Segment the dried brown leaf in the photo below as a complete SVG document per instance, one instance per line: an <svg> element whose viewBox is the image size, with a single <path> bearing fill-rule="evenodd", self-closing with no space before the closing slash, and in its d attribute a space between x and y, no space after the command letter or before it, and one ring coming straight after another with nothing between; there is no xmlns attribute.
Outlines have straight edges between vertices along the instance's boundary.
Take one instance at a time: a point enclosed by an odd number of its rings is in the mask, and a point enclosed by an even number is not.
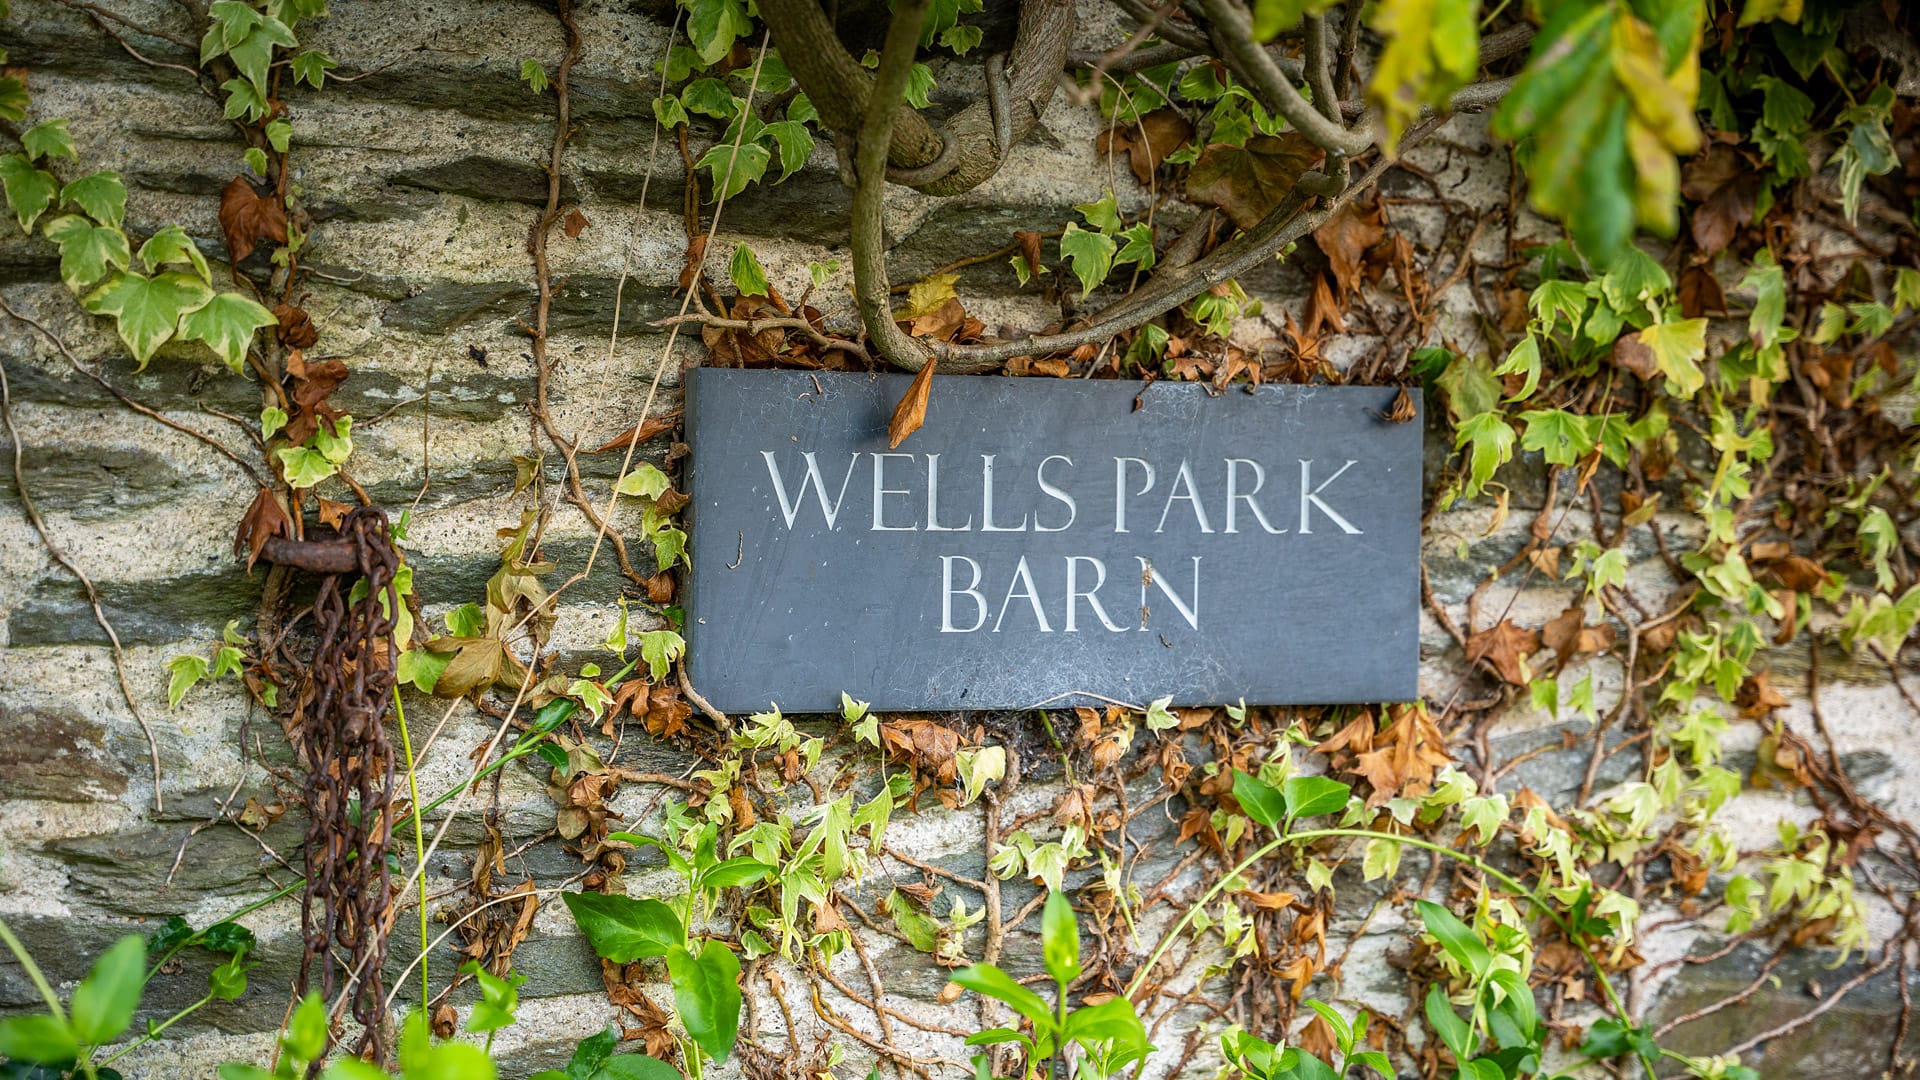
<svg viewBox="0 0 1920 1080"><path fill-rule="evenodd" d="M231 262L237 264L247 258L260 240L271 240L284 244L288 241L287 220L284 209L276 198L260 196L245 178L237 176L223 189L218 218L225 235Z"/></svg>
<svg viewBox="0 0 1920 1080"><path fill-rule="evenodd" d="M1385 238L1386 230L1383 217L1377 203L1364 204L1354 201L1344 205L1313 233L1314 239L1326 256L1342 294L1350 295L1358 289L1361 281L1361 269L1367 252Z"/></svg>
<svg viewBox="0 0 1920 1080"><path fill-rule="evenodd" d="M236 556L244 550L248 553L247 568L251 570L270 538L290 536L291 522L278 500L268 488L261 487L241 520L236 534L233 551Z"/></svg>
<svg viewBox="0 0 1920 1080"><path fill-rule="evenodd" d="M1540 648L1540 634L1537 630L1518 627L1509 620L1503 620L1494 626L1469 636L1465 655L1470 663L1486 660L1502 679L1514 685L1526 685L1529 680L1524 669L1525 657Z"/></svg>
<svg viewBox="0 0 1920 1080"><path fill-rule="evenodd" d="M921 428L925 420L930 395L931 381L936 365L931 357L916 375L905 394L894 410L888 428L890 450L896 448L912 434Z"/></svg>

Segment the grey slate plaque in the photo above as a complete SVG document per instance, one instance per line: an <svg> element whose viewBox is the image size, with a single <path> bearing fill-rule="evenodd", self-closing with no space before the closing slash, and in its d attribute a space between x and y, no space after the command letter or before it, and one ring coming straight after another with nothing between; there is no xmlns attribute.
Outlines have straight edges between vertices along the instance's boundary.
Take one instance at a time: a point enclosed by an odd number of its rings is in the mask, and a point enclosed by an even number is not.
<svg viewBox="0 0 1920 1080"><path fill-rule="evenodd" d="M1418 566L1422 424L1387 421L1395 389L1271 386L1214 393L1200 384L935 376L924 428L889 452L886 427L911 377L701 368L688 375L691 571L686 592L688 659L693 685L722 711L836 711L842 690L881 709L1010 709L1173 697L1175 704L1295 704L1407 700L1417 696Z"/></svg>

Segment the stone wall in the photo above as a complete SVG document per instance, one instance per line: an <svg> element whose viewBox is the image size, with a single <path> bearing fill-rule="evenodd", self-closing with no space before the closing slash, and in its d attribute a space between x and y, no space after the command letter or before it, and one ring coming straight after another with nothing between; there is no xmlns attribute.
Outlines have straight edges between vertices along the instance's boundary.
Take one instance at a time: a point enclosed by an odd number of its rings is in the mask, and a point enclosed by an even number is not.
<svg viewBox="0 0 1920 1080"><path fill-rule="evenodd" d="M178 914L203 927L287 882L303 829L297 809L254 836L228 824L198 829L230 801L274 798L268 766L290 760L277 726L228 682L200 687L176 710L166 708L167 659L205 647L229 621L252 622L262 586L229 551L253 485L203 444L124 409L27 325L0 317L0 343L28 486L60 546L96 581L160 755L157 793L141 728L121 700L102 633L77 582L54 562L24 517L10 474L0 484L0 911L57 981L75 980L106 943ZM406 548L429 616L477 597L499 561L497 530L520 522L514 458L537 451L525 408L535 383L522 320L535 295L525 241L544 197L553 104L517 78L521 59L557 62L562 34L550 9L524 0L337 1L304 35L342 64L324 92L292 95L297 180L315 219L306 303L321 336L310 356L343 358L354 372L333 401L357 418L354 476L381 505L405 507L427 482ZM647 324L675 311L684 244L680 150L655 136L648 106L672 8L655 0L586 3L563 195L592 221L576 240L554 235L553 420L592 448L632 425L662 357L663 333ZM137 28L185 34L182 9L166 0L113 0L125 49L77 8L49 0L15 0L0 42L30 74L36 116L70 116L82 161L126 177L132 232L182 222L211 259L222 260L217 193L240 169L240 146L216 104L170 64L195 64L192 52ZM1093 153L1098 114L1058 98L1008 169L969 195L938 203L896 190L888 205L898 279L1007 242L1013 229L1053 229L1115 178L1123 203L1139 208L1148 194ZM235 417L258 414L258 385L192 353L170 349L137 374L108 325L81 312L58 280L50 246L0 228L0 299L43 324L130 396L252 454ZM219 1060L263 1057L281 1018L299 948L297 900L286 898L245 917L262 942L249 992L201 1011L123 1063L128 1076L209 1076ZM594 958L558 903L546 905L514 960L524 974L522 1022L501 1037L513 1076L551 1065L613 1018ZM727 204L715 251L749 240L778 286L797 295L811 259L846 258L846 192L827 147L783 185L754 187ZM1909 820L1920 814L1913 713L1877 667L1825 656L1825 703L1845 763L1867 794ZM1883 973L1802 1031L1764 1047L1769 1075L1849 1077L1879 1073L1898 985ZM1545 486L1536 467L1491 535L1484 506L1435 516L1425 543L1433 591L1458 620L1475 585L1521 546ZM1404 950L1403 917L1343 869L1340 937L1361 934L1340 975L1314 992L1413 1019L1393 956ZM1552 719L1517 702L1489 730L1497 760L1525 759L1499 782L1565 804L1579 792L1587 751L1559 747L1586 722ZM1860 965L1799 953L1747 1005L1681 1031L1680 1046L1720 1048L1807 1009ZM1635 1001L1653 1016L1676 1016L1748 983L1768 951L1754 946L1636 980ZM965 877L983 875L979 807L950 813L930 801L894 822L892 844ZM1472 120L1414 159L1455 197L1505 204L1506 157ZM971 1026L974 1006L935 1001L945 976L898 940L869 937L896 1009L934 1023ZM553 644L580 659L607 633L622 582L605 558L561 605ZM995 263L965 271L961 295L987 324L1038 327L1060 314ZM549 831L555 814L537 770L510 768L501 783L499 826L509 851ZM462 705L420 766L423 792L457 784L493 722ZM1245 282L1269 311L1240 330L1245 341L1271 336L1305 293L1316 252L1301 253ZM1649 899L1648 967L1723 943ZM1779 817L1811 818L1803 799L1757 791L1730 810L1744 846L1763 846ZM1422 692L1444 702L1467 672L1451 637L1424 615ZM1575 590L1532 578L1484 596L1530 625L1559 613ZM594 530L563 505L545 535L558 580L582 567ZM1141 818L1136 879L1153 881L1175 865L1173 814ZM480 832L471 809L455 822L429 876L442 889L465 879ZM632 728L621 743L620 765L682 775L693 758ZM831 1037L848 1051L847 1076L872 1053L820 1024L799 979L786 988L803 1049ZM578 873L579 861L550 840L530 845L509 867L549 887ZM1061 788L1059 762L1034 751L1009 814L1047 808ZM200 994L207 964L194 959L149 987L149 1013L161 1017ZM759 1040L783 1046L785 1021L764 982L751 986ZM899 1042L932 1059L962 1058L956 1039L900 1027ZM628 783L613 804L631 823L647 821L662 789ZM0 959L0 1012L37 1003L17 965ZM1166 1023L1155 1071L1173 1069L1199 1012ZM689 334L660 377L666 405L703 350ZM842 327L853 317L844 270L815 301ZM979 77L964 63L939 70L941 100L964 100ZM918 880L919 871L890 861L856 898L868 911L891 880ZM601 492L619 470L619 454L582 454L586 482ZM670 885L658 867L639 857L627 887L638 896ZM1636 578L1660 596L1666 571L1651 551L1636 551ZM1089 2L1083 40L1119 41L1108 13ZM1758 730L1747 724L1727 737L1736 768L1749 764ZM1438 220L1409 205L1395 217L1435 241ZM1327 348L1345 362L1379 341L1357 333ZM1775 686L1799 685L1805 655L1778 660ZM409 698L409 714L431 729L440 703ZM1032 948L1010 947L1007 962L1021 974L1037 968ZM840 997L831 1007L864 1029L873 1014ZM1600 790L1635 768L1623 754L1601 771ZM1602 702L1619 683L1618 662L1599 663ZM1392 173L1390 193L1425 193L1411 174ZM852 953L838 963L846 982L867 985ZM1030 886L1008 884L1007 911L1033 896ZM1810 711L1796 699L1788 720L1810 731ZM1146 941L1168 916L1164 905L1140 929ZM1875 908L1876 937L1891 930L1891 912ZM1465 293L1444 301L1456 315L1473 311ZM396 971L412 948L395 932ZM1447 449L1433 432L1430 474ZM640 454L663 461L665 439ZM1002 730L1032 718L990 718ZM1209 1069L1204 1047L1187 1072Z"/></svg>

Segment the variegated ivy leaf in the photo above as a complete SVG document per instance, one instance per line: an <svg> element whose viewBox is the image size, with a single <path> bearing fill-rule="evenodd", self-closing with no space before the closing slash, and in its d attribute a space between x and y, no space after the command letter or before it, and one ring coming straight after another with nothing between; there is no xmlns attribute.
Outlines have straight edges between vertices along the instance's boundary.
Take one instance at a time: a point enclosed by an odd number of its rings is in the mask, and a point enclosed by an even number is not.
<svg viewBox="0 0 1920 1080"><path fill-rule="evenodd" d="M156 272L163 266L175 264L191 267L204 281L210 282L210 271L203 255L180 225L169 225L154 233L139 249L138 255L148 274Z"/></svg>
<svg viewBox="0 0 1920 1080"><path fill-rule="evenodd" d="M21 134L21 141L29 158L52 157L64 157L77 161L77 154L66 118L43 121Z"/></svg>
<svg viewBox="0 0 1920 1080"><path fill-rule="evenodd" d="M214 292L205 282L188 274L168 272L149 277L122 271L116 274L87 297L83 305L92 313L115 316L118 333L131 350L139 368L144 369L156 350L176 335L183 316L199 309L213 298Z"/></svg>
<svg viewBox="0 0 1920 1080"><path fill-rule="evenodd" d="M220 293L184 317L179 327L182 339L204 341L235 373L244 370L247 351L257 330L278 325L276 317L262 305L238 293ZM147 252L143 245L142 256Z"/></svg>
<svg viewBox="0 0 1920 1080"><path fill-rule="evenodd" d="M30 233L35 222L52 204L59 190L58 179L51 173L35 167L24 154L9 154L0 157L0 185L4 185L7 203L24 232Z"/></svg>
<svg viewBox="0 0 1920 1080"><path fill-rule="evenodd" d="M62 206L77 207L100 224L119 227L124 218L127 195L124 185L115 171L102 170L68 183L61 190Z"/></svg>

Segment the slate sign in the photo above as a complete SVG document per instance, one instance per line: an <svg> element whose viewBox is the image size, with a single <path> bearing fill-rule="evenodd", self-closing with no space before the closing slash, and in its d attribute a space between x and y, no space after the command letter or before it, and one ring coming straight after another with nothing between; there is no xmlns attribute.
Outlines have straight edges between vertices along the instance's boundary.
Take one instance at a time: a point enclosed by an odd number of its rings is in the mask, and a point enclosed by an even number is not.
<svg viewBox="0 0 1920 1080"><path fill-rule="evenodd" d="M1195 384L936 375L924 427L890 452L886 428L911 376L701 368L689 373L691 575L685 597L690 679L721 711L835 712L843 690L879 709L1013 709L1099 702L1088 694L1139 704L1170 694L1176 704L1298 704L1408 700L1417 696L1418 565L1422 424L1387 421L1395 389L1270 386L1217 393Z"/></svg>

